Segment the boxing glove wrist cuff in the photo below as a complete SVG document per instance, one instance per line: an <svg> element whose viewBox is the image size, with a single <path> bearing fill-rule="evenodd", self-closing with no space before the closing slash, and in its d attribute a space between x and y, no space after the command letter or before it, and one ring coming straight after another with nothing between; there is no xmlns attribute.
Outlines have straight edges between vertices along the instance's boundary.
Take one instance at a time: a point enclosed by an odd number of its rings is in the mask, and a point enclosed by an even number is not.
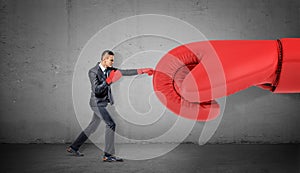
<svg viewBox="0 0 300 173"><path fill-rule="evenodd" d="M300 39L296 38L287 38L283 39L279 39L282 46L281 49L282 49L281 53L282 59L282 66L278 75L278 79L277 83L278 84L274 83L275 88L274 91L276 93L295 93L300 91L300 69L299 71L300 63L300 50L299 52Z"/></svg>
<svg viewBox="0 0 300 173"><path fill-rule="evenodd" d="M278 46L278 62L276 72L276 77L272 85L272 90L270 91L274 92L275 91L280 79L280 77L282 66L282 60L283 62L282 57L283 59L282 54L282 44L280 40L279 39L277 40Z"/></svg>
<svg viewBox="0 0 300 173"><path fill-rule="evenodd" d="M109 78L108 79L107 77L106 82L109 86L112 82L113 81Z"/></svg>
<svg viewBox="0 0 300 173"><path fill-rule="evenodd" d="M139 74L143 74L143 73L142 69L137 69L137 73Z"/></svg>
<svg viewBox="0 0 300 173"><path fill-rule="evenodd" d="M106 78L106 82L108 86L109 85L111 84L111 80L107 80Z"/></svg>

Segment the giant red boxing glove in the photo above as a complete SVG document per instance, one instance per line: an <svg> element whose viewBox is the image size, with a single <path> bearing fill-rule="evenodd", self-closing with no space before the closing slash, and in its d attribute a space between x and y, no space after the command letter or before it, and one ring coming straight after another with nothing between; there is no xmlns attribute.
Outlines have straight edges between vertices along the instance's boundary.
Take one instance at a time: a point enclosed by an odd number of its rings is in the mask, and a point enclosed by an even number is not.
<svg viewBox="0 0 300 173"><path fill-rule="evenodd" d="M197 55L191 51L189 46L182 45L170 51L165 55L161 59L155 68L155 72L153 78L153 87L158 98L165 106L175 113L186 118L202 121L210 120L215 118L220 112L220 108L216 101L201 102L191 102L183 98L181 94L181 87L182 83L185 78L193 68L200 64L201 60L201 55ZM209 52L214 52L209 45L206 45L205 48Z"/></svg>
<svg viewBox="0 0 300 173"><path fill-rule="evenodd" d="M181 88L182 97L192 102L195 101L202 102L229 95L252 86L259 86L265 89L278 93L285 93L300 92L300 49L300 39L283 39L279 40L255 40L251 41L247 40L235 41L210 41L210 43L217 53L225 75L226 81L226 93L219 91L223 84L214 73L214 65L209 64L209 57L201 59L201 65L197 65L186 77ZM203 73L204 67L209 70L211 68L210 73ZM208 79L209 77L210 81L205 81L202 79ZM197 46L201 46L200 42ZM192 83L197 85L191 85ZM196 93L198 96L195 97Z"/></svg>
<svg viewBox="0 0 300 173"><path fill-rule="evenodd" d="M107 84L110 84L117 81L122 77L122 73L118 70L112 70L109 74L109 75L106 79Z"/></svg>
<svg viewBox="0 0 300 173"><path fill-rule="evenodd" d="M279 93L296 92L300 92L300 60L300 50L299 52L300 39L283 39L279 40L260 40L208 41L191 43L177 47L164 56L157 66L156 70L162 72L154 75L153 81L154 83L154 88L165 105L174 112L182 116L203 121L209 120L215 118L218 114L218 106L216 106L215 98L226 96L255 85ZM173 87L170 87L169 83L156 78L168 73L174 76L171 80ZM176 82L176 76L184 68L188 68L181 80ZM173 89L180 98L175 101L169 97L173 92L166 92ZM190 105L198 103L200 106L206 103L205 109L191 107ZM162 62L168 65L163 66L168 70L162 70ZM175 104L181 109L173 109ZM196 114L190 117L189 113ZM166 62L171 61L171 66ZM174 61L178 61L174 66Z"/></svg>

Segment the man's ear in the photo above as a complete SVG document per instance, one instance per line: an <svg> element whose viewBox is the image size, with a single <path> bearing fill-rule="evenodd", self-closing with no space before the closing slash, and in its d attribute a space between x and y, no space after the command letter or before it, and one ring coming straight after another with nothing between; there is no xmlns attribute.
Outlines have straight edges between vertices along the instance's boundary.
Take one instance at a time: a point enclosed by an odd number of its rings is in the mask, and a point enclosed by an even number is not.
<svg viewBox="0 0 300 173"><path fill-rule="evenodd" d="M108 58L108 54L105 54L101 59L102 61L107 59Z"/></svg>

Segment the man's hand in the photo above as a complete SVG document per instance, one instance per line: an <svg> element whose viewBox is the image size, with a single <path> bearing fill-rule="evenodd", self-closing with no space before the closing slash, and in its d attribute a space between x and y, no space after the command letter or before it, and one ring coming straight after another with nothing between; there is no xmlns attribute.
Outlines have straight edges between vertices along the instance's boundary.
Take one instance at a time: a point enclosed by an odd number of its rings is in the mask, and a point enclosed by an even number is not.
<svg viewBox="0 0 300 173"><path fill-rule="evenodd" d="M107 84L109 84L113 83L117 81L122 77L122 73L118 70L112 70L106 80Z"/></svg>
<svg viewBox="0 0 300 173"><path fill-rule="evenodd" d="M142 69L137 69L138 74L142 74L146 73L150 76L153 75L154 70L151 68L140 68Z"/></svg>

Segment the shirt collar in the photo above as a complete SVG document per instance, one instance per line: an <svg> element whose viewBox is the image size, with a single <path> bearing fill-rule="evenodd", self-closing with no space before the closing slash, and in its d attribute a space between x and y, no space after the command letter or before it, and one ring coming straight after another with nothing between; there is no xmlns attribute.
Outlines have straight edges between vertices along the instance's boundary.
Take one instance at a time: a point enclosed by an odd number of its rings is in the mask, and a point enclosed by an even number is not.
<svg viewBox="0 0 300 173"><path fill-rule="evenodd" d="M99 66L103 72L107 69L101 65L103 64L99 63Z"/></svg>

